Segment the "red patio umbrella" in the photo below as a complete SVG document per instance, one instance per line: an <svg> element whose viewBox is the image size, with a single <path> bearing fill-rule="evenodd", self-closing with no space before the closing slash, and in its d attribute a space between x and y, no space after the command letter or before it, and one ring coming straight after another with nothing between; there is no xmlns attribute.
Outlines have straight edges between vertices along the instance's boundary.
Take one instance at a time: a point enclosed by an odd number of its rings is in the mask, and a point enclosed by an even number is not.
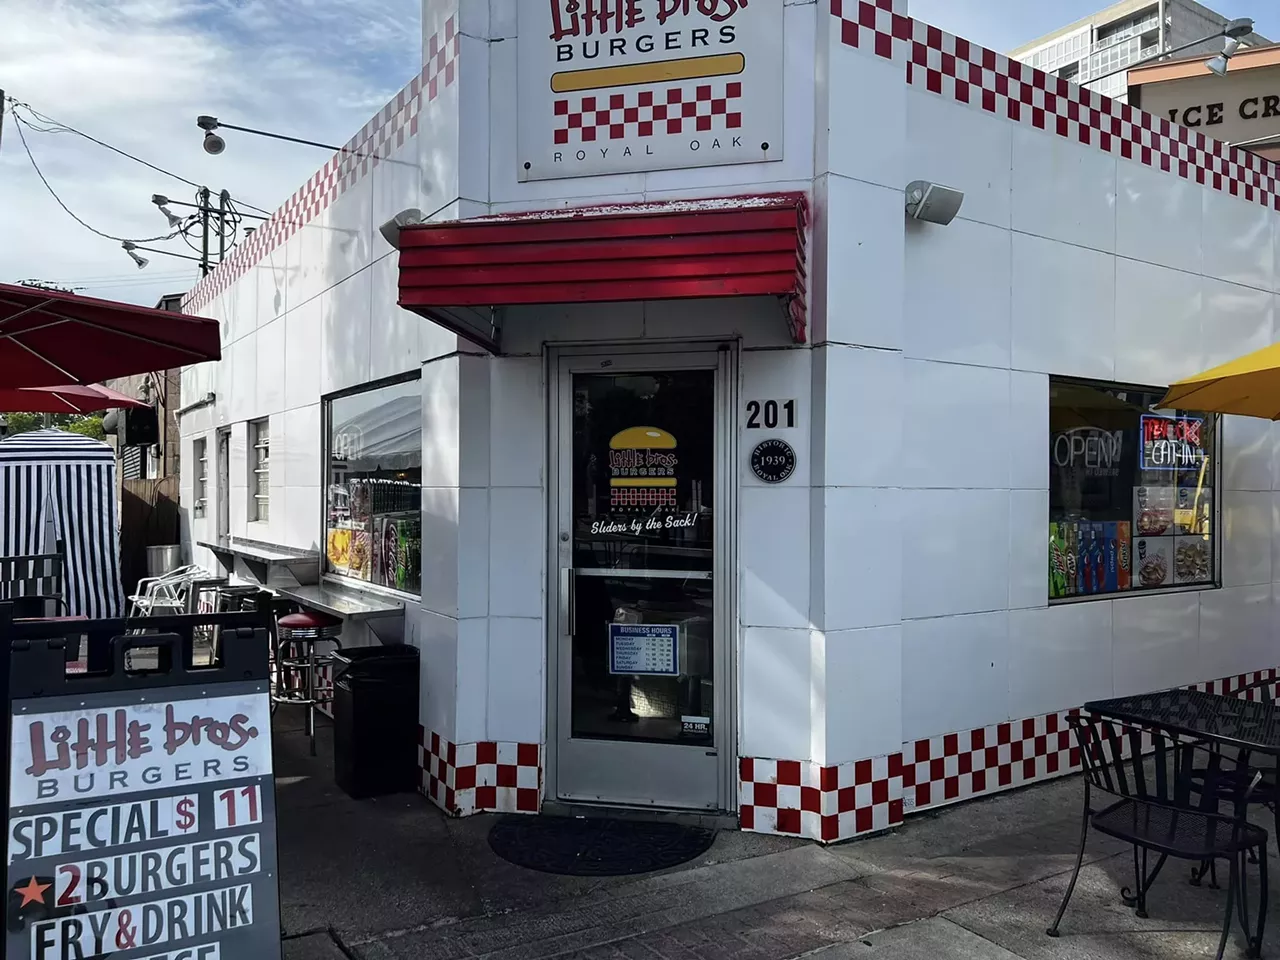
<svg viewBox="0 0 1280 960"><path fill-rule="evenodd" d="M30 287L0 284L0 386L9 388L83 384L221 359L219 325L212 319Z"/></svg>
<svg viewBox="0 0 1280 960"><path fill-rule="evenodd" d="M135 408L149 406L144 402L127 396L102 385L95 384L54 387L18 388L0 388L0 412L53 413L89 413L118 408Z"/></svg>

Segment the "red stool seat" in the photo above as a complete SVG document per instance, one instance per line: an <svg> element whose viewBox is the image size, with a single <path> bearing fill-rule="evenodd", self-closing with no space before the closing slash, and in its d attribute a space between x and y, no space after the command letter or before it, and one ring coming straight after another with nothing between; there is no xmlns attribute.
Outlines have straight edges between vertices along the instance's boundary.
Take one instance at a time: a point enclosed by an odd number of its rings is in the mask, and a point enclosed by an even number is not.
<svg viewBox="0 0 1280 960"><path fill-rule="evenodd" d="M299 641L333 639L340 635L342 624L341 619L310 610L281 616L277 622L277 630L282 641Z"/></svg>

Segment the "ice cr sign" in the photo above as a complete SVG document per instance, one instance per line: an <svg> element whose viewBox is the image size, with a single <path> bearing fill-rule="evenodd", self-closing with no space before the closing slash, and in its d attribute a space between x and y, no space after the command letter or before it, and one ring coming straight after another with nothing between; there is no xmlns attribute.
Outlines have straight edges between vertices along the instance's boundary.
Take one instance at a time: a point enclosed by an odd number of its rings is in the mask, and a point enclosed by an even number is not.
<svg viewBox="0 0 1280 960"><path fill-rule="evenodd" d="M521 0L518 6L518 176L523 181L781 160L782 156L783 108L783 0Z"/></svg>

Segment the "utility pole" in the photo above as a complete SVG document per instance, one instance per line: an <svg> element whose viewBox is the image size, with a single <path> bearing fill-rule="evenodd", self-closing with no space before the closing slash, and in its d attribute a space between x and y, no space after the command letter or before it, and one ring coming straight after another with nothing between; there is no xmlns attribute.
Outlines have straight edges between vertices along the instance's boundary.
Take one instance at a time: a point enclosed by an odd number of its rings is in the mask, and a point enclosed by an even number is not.
<svg viewBox="0 0 1280 960"><path fill-rule="evenodd" d="M202 240L200 265L202 277L206 277L210 271L209 256L210 252L209 245L210 216L211 212L210 205L210 191L208 187L202 187L198 193L202 231ZM219 227L220 236L224 232L225 226L220 220Z"/></svg>

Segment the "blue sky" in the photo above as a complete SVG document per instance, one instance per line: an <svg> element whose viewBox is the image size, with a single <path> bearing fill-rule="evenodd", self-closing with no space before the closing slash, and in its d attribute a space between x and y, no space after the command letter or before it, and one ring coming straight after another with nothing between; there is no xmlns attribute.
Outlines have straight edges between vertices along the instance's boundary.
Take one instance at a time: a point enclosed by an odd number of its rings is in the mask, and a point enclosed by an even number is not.
<svg viewBox="0 0 1280 960"><path fill-rule="evenodd" d="M228 150L217 158L203 153L196 116L210 113L228 122L341 145L421 68L420 0L0 0L0 89L51 117L193 180L270 210L274 209L329 158L326 151L227 132ZM0 283L36 278L84 288L86 294L145 303L192 286L196 267L187 261L146 253L151 265L138 271L118 243L95 236L64 213L36 176L13 121L7 117L0 152ZM66 133L23 130L37 164L68 207L95 228L121 238L148 238L165 232L167 222L149 201L153 193L191 202L194 189ZM177 252L190 253L179 238L163 245Z"/></svg>
<svg viewBox="0 0 1280 960"><path fill-rule="evenodd" d="M0 89L50 116L194 180L264 208L275 209L328 158L326 151L227 132L228 149L218 158L203 153L195 116L209 113L229 122L335 144L343 143L418 71L421 63L420 0L0 0ZM190 288L196 274L190 262L147 253L151 265L138 271L116 242L96 236L70 220L37 179L10 118L0 151L0 283L35 278L83 287L86 294L144 303ZM135 240L165 231L165 221L148 200L156 192L180 200L192 199L192 189L66 133L27 132L32 153L55 190L77 215L103 232ZM1103 0L910 0L911 14L986 46L1004 51L1101 7ZM1280 42L1280 0L1214 0L1210 4L1229 16L1253 16L1261 33ZM165 245L177 252L190 252L176 239Z"/></svg>
<svg viewBox="0 0 1280 960"><path fill-rule="evenodd" d="M1106 7L1109 0L909 0L909 12L913 16L931 23L949 32L1003 52ZM1271 40L1280 42L1280 2L1276 0L1200 0L1204 4L1228 17L1253 17L1257 31Z"/></svg>

